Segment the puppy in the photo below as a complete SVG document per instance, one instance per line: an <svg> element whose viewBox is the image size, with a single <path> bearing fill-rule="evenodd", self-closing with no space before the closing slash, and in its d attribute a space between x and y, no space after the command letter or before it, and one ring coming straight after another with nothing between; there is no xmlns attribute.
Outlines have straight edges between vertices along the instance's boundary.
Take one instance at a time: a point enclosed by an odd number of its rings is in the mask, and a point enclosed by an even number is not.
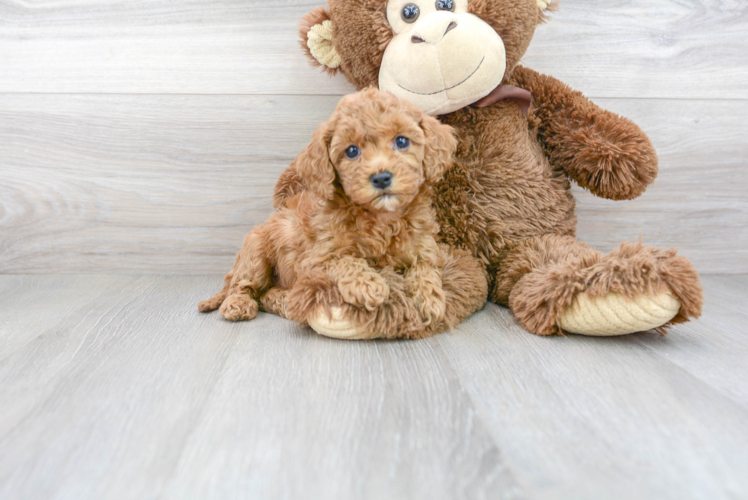
<svg viewBox="0 0 748 500"><path fill-rule="evenodd" d="M248 234L232 268L225 278L223 289L214 297L199 304L199 310L205 312L220 308L221 315L232 321L253 319L260 308L303 323L321 309L344 306L358 310L360 317L373 316L390 298L388 279L404 280L407 297L396 300L410 300L420 317L422 328L431 332L452 326L445 323L445 294L441 286L445 252L434 241L438 230L430 199L431 187L451 165L452 157L457 144L452 129L388 92L367 89L342 99L330 119L317 129L311 142L291 165L288 186L304 186L297 193L286 193L284 206L270 216L269 220Z"/></svg>

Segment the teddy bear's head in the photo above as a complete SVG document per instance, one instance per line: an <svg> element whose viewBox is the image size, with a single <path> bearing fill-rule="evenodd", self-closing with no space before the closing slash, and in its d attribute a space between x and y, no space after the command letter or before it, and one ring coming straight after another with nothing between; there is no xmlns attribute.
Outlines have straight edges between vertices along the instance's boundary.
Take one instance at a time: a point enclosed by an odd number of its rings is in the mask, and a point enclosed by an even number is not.
<svg viewBox="0 0 748 500"><path fill-rule="evenodd" d="M328 8L318 8L303 17L300 33L302 45L313 62L331 73L342 72L352 84L359 88L375 85L413 103L426 112L433 115L449 113L476 102L490 93L509 76L529 45L536 27L552 0L328 0Z"/></svg>

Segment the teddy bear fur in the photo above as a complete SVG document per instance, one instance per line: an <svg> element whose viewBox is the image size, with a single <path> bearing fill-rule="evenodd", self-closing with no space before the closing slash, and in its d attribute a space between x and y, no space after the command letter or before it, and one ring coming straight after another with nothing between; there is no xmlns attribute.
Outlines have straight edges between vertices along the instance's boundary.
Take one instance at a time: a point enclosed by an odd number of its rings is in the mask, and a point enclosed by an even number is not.
<svg viewBox="0 0 748 500"><path fill-rule="evenodd" d="M639 244L625 243L606 256L576 239L575 201L570 190L571 180L598 196L613 200L629 200L640 196L658 175L658 157L646 134L630 120L605 110L556 79L517 65L532 40L536 26L546 19L536 0L472 0L467 8L494 28L506 45L507 69L502 83L530 90L534 101L526 117L514 101L500 101L486 107L466 107L438 118L455 129L459 141L454 165L434 187L434 206L440 226L439 240L453 248L465 250L481 261L488 274L489 300L510 307L522 326L531 332L545 335L562 333L556 322L559 314L573 302L575 296L583 291L592 297L614 292L629 298L645 293L671 292L681 303L680 312L659 331L700 315L703 300L699 276L689 261L672 250L667 251ZM356 87L376 86L384 50L393 35L385 15L386 0L328 0L328 7L315 9L302 20L300 32L303 48L315 65L305 39L311 26L330 19L333 24L333 44L341 59L339 68L323 68L332 74L340 72ZM290 187L296 177L293 166L281 176L275 198L276 206L285 205L286 193L305 188L301 185Z"/></svg>
<svg viewBox="0 0 748 500"><path fill-rule="evenodd" d="M451 165L456 143L453 130L406 101L372 88L344 97L329 120L318 128L311 142L293 163L294 180L307 188L287 196L285 205L272 214L267 222L251 230L231 270L226 276L223 289L211 299L199 303L202 312L218 309L227 320L252 320L261 308L304 324L311 315L323 310L329 315L334 306L363 326L376 324L380 337L418 338L450 329L484 304L487 286L484 268L467 253L436 243L438 229L431 201L432 186ZM392 175L392 182L385 190L372 186L371 177L384 171ZM396 137L406 137L410 144L405 150L394 147ZM343 154L353 144L361 153L352 160Z"/></svg>

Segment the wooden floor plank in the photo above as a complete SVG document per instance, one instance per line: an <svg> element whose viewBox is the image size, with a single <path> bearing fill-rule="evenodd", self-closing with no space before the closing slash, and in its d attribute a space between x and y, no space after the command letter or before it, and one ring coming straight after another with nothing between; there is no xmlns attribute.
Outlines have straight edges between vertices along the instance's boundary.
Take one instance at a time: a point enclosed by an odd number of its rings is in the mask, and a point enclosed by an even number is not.
<svg viewBox="0 0 748 500"><path fill-rule="evenodd" d="M199 315L195 303L213 290L205 278L116 278L109 278L120 289L112 306L106 298L88 301L87 308L100 314L79 313L79 317L56 323L40 339L7 357L0 363L0 405L11 410L0 421L0 498L87 498L200 497L229 498L238 490L244 498L306 495L335 498L367 497L498 498L520 496L520 489L485 428L475 419L466 395L434 353L430 341L380 345L339 342L319 337L276 317L264 315L253 323L229 324L216 315ZM75 290L82 278L72 277L57 290L64 294Z"/></svg>
<svg viewBox="0 0 748 500"><path fill-rule="evenodd" d="M0 95L0 273L86 272L119 273L223 273L229 268L246 232L266 219L271 210L270 196L277 176L308 142L316 126L330 115L337 102L336 96L192 96ZM657 181L641 198L628 202L604 201L576 188L580 239L607 252L622 241L637 241L640 233L646 243L666 247L677 246L704 272L735 273L748 272L748 143L744 139L748 134L748 101L626 100L604 99L597 102L638 122L651 136L660 156L661 168Z"/></svg>
<svg viewBox="0 0 748 500"><path fill-rule="evenodd" d="M0 302L2 306L0 345L0 360L9 356L23 346L49 332L60 324L80 317L84 315L89 302L103 295L112 300L121 295L117 293L122 284L113 285L111 278L103 276L74 278L59 276L36 276L32 278L17 276L3 276L0 280ZM134 278L121 280L125 283L133 282ZM66 290L65 295L60 293L61 289Z"/></svg>
<svg viewBox="0 0 748 500"><path fill-rule="evenodd" d="M703 366L692 372L682 352L675 363L671 362L672 353L682 351L702 358L702 365L711 365L711 376L723 375L744 385L748 378L748 368L730 359L729 347L745 354L744 339L716 347L712 340L726 334L707 315L704 320L678 327L664 339L651 332L617 338L594 338L575 336L548 338L533 336L521 329L508 310L489 304L485 310L466 321L455 336L441 336L437 338L482 418L488 422L494 439L505 453L523 484L533 485L539 498L655 498L659 499L740 498L748 494L748 478L741 472L748 467L748 409L705 381ZM707 281L707 292L710 297L718 294L719 281ZM729 361L719 370L715 368L725 359Z"/></svg>
<svg viewBox="0 0 748 500"><path fill-rule="evenodd" d="M341 94L351 90L342 76L332 79L310 68L297 43L297 23L305 13L326 3L322 0L289 0L270 2L255 0L186 0L176 5L166 0L89 1L65 0L44 3L0 1L0 92L140 93L303 94ZM551 14L549 23L539 27L524 61L531 67L553 75L595 97L697 98L748 99L748 67L744 56L748 49L748 4L740 1L703 0L688 2L673 0L579 0L560 4L559 12Z"/></svg>
<svg viewBox="0 0 748 500"><path fill-rule="evenodd" d="M184 441L204 407L205 402L239 333L238 326L222 322L206 330L206 318L182 313L193 308L208 283L204 279L142 278L116 277L108 280L120 288L88 301L78 315L57 322L39 338L0 362L0 404L3 408L0 431L0 497L32 499L51 498L153 498L177 462ZM69 277L68 285L57 288L61 295L74 292L82 279Z"/></svg>
<svg viewBox="0 0 748 500"><path fill-rule="evenodd" d="M199 425L189 439L175 475L170 479L165 498L231 498L237 490L248 498L348 498L395 499L424 498L519 498L524 496L500 450L495 447L485 426L477 419L469 399L430 340L395 343L351 343L325 339L286 323L280 329L275 318L263 318L239 339Z"/></svg>
<svg viewBox="0 0 748 500"><path fill-rule="evenodd" d="M344 342L322 338L283 319L263 314L251 323L234 324L195 311L195 304L220 285L220 277L164 277L0 276L0 311L21 307L12 321L3 321L0 337L26 331L33 342L0 345L0 498L42 499L149 498L546 498L743 498L748 492L748 435L745 391L731 386L746 385L745 340L747 276L706 277L707 312L701 321L679 326L665 338L652 333L616 338L536 337L520 329L507 310L490 304L451 333L416 342ZM33 318L30 303L44 305Z"/></svg>
<svg viewBox="0 0 748 500"><path fill-rule="evenodd" d="M748 323L745 304L748 298L748 281L742 276L704 276L703 280L706 292L703 316L699 321L685 324L679 327L676 338L647 335L636 336L636 340L669 362L677 365L690 374L718 389L721 393L748 409Z"/></svg>

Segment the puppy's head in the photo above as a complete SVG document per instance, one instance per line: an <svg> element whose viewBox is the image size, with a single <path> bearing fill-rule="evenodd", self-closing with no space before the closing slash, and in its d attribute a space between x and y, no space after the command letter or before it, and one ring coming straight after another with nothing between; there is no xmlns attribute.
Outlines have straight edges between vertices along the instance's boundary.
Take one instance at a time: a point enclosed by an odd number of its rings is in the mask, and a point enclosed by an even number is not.
<svg viewBox="0 0 748 500"><path fill-rule="evenodd" d="M318 128L311 143L297 159L296 168L306 187L324 199L333 200L336 195L344 197L368 210L394 212L406 207L424 187L437 182L452 163L452 156L457 144L452 128L427 115L411 104L388 93L371 88L342 98L330 119Z"/></svg>

